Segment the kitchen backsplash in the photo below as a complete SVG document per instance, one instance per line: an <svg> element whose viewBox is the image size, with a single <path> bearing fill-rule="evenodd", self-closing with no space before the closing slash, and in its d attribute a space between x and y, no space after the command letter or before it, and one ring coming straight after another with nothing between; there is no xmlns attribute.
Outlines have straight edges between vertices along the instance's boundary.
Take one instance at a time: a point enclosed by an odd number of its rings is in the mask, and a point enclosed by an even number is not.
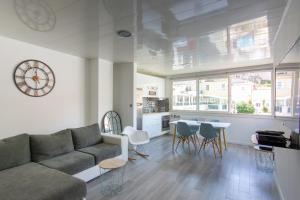
<svg viewBox="0 0 300 200"><path fill-rule="evenodd" d="M143 97L143 113L148 113L165 112L169 112L169 99L167 98L159 98L147 97Z"/></svg>

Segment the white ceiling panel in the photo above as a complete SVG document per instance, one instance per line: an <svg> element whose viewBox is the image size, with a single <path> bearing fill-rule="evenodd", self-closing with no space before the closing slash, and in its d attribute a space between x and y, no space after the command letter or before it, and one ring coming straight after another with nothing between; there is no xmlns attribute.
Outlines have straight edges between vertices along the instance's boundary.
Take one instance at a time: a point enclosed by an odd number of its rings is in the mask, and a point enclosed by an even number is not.
<svg viewBox="0 0 300 200"><path fill-rule="evenodd" d="M120 0L0 0L0 35L12 38L59 51L82 57L107 59L116 62L135 62L139 71L161 75L169 75L228 68L268 63L272 62L272 48L271 44L278 27L285 4L285 0ZM116 31L124 29L132 33L132 38L121 38L116 35ZM46 26L50 26L48 30L43 30ZM56 19L53 24L53 14Z"/></svg>

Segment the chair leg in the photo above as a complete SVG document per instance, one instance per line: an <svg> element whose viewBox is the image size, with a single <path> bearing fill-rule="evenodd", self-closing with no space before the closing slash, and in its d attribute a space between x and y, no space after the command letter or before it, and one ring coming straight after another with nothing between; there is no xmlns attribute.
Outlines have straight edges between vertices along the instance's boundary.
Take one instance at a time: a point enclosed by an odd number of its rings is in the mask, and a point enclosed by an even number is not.
<svg viewBox="0 0 300 200"><path fill-rule="evenodd" d="M195 149L195 154L197 151L197 146L196 144L197 142L194 134L191 138Z"/></svg>
<svg viewBox="0 0 300 200"><path fill-rule="evenodd" d="M190 141L188 136L187 138L188 147L189 151L189 155L191 153L190 146Z"/></svg>
<svg viewBox="0 0 300 200"><path fill-rule="evenodd" d="M208 142L206 138L204 144L203 149L205 150L207 142Z"/></svg>
<svg viewBox="0 0 300 200"><path fill-rule="evenodd" d="M197 140L199 145L201 145L200 140L197 134L195 134L196 140Z"/></svg>
<svg viewBox="0 0 300 200"><path fill-rule="evenodd" d="M137 151L135 151L137 155L144 157L145 158L150 156L147 154L142 153Z"/></svg>
<svg viewBox="0 0 300 200"><path fill-rule="evenodd" d="M220 152L218 144L215 138L214 138L213 142L214 142L216 146L219 153L220 155Z"/></svg>
<svg viewBox="0 0 300 200"><path fill-rule="evenodd" d="M202 141L201 146L200 144L199 154L201 150L205 143L206 138L205 137Z"/></svg>
<svg viewBox="0 0 300 200"><path fill-rule="evenodd" d="M134 149L134 152L138 155L144 158L149 157L149 155L147 154L142 153L138 151L138 146L137 145Z"/></svg>
<svg viewBox="0 0 300 200"><path fill-rule="evenodd" d="M211 142L213 148L214 156L216 160L216 156L215 145L214 141Z"/></svg>
<svg viewBox="0 0 300 200"><path fill-rule="evenodd" d="M182 138L182 148L184 151L185 138Z"/></svg>
<svg viewBox="0 0 300 200"><path fill-rule="evenodd" d="M181 142L181 138L179 138L175 149L175 152L177 152L178 147Z"/></svg>

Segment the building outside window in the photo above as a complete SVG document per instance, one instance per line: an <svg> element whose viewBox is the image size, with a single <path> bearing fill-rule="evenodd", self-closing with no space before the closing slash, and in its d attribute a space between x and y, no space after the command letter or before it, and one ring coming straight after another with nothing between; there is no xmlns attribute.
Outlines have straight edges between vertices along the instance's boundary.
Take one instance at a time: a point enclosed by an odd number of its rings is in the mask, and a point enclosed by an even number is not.
<svg viewBox="0 0 300 200"><path fill-rule="evenodd" d="M264 70L262 71L241 72L212 78L204 78L180 81L173 81L173 110L200 111L228 112L234 114L242 113L243 114L266 115L271 115L273 102L272 101L272 70ZM300 69L286 68L288 69L281 69L276 71L274 83L275 92L274 107L274 113L276 116L291 117L299 116L300 102Z"/></svg>
<svg viewBox="0 0 300 200"><path fill-rule="evenodd" d="M271 114L272 85L271 87L271 71L261 71L259 72L253 72L241 73L230 75L231 86L231 104L230 113L243 113L250 114L267 115Z"/></svg>
<svg viewBox="0 0 300 200"><path fill-rule="evenodd" d="M213 79L207 79L199 80L199 110L204 111L228 111L228 79L226 78L217 78Z"/></svg>
<svg viewBox="0 0 300 200"><path fill-rule="evenodd" d="M283 71L279 70L281 71L276 71L276 93L275 110L275 114L278 116L292 116L292 99L293 85L293 81L295 76L295 72L293 71Z"/></svg>
<svg viewBox="0 0 300 200"><path fill-rule="evenodd" d="M174 81L173 84L173 110L196 110L196 86L196 80L189 80L187 81Z"/></svg>

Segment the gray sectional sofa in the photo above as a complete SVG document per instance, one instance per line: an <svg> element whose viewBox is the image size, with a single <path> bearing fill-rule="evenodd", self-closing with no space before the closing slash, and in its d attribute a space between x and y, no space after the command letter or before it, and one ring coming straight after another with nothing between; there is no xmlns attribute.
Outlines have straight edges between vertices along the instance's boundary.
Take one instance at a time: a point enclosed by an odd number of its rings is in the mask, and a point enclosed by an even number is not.
<svg viewBox="0 0 300 200"><path fill-rule="evenodd" d="M128 143L124 137L105 135L101 135L98 124L75 129L69 129L48 135L32 135L24 134L0 140L0 200L12 200L82 200L86 195L86 186L85 182L100 175L100 171L93 175L96 169L100 170L97 164L105 159L118 156L127 159L127 153Z"/></svg>

